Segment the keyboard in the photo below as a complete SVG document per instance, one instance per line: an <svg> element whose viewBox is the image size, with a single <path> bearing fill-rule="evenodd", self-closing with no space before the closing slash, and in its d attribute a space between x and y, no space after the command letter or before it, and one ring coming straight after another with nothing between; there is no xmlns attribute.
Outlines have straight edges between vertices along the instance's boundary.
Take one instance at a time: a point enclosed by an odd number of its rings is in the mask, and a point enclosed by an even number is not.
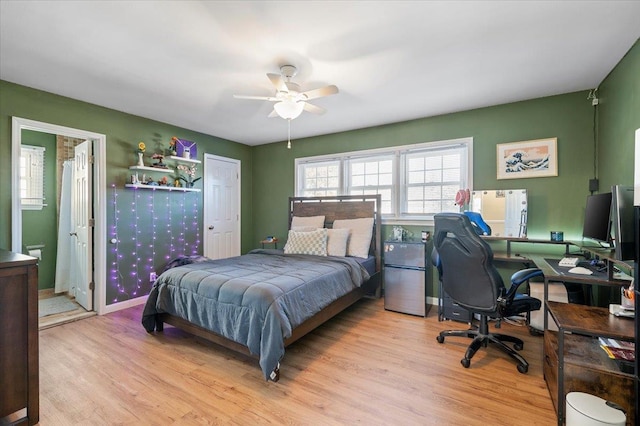
<svg viewBox="0 0 640 426"><path fill-rule="evenodd" d="M575 257L563 257L559 262L559 266L564 267L570 267L572 268L577 266L580 260L579 258Z"/></svg>

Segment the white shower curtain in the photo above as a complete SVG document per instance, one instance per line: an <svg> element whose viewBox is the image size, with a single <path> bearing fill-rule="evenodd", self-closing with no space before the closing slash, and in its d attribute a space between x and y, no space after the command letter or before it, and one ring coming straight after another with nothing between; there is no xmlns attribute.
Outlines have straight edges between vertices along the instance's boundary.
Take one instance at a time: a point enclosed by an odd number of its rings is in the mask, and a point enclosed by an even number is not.
<svg viewBox="0 0 640 426"><path fill-rule="evenodd" d="M73 230L71 204L71 191L73 168L73 160L66 160L63 165L63 171L59 215L57 253L56 262L55 293L67 292L73 285L76 273L74 267L75 263L74 259L75 255L75 238L69 235Z"/></svg>

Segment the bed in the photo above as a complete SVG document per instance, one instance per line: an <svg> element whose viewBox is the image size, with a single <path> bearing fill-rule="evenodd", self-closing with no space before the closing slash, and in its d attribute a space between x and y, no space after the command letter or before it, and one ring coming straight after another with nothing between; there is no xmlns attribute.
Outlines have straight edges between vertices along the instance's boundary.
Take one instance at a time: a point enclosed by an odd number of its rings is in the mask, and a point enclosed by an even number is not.
<svg viewBox="0 0 640 426"><path fill-rule="evenodd" d="M245 255L227 259L188 258L162 273L155 282L144 308L142 324L149 333L161 332L166 323L235 351L258 359L265 379L278 381L281 361L286 347L364 297L379 298L382 284L380 195L313 197L290 197L289 202L289 236L284 250L256 249ZM328 244L324 249L328 256L313 254L315 249L306 239L319 235L323 235ZM359 223L371 228L369 234L358 232ZM306 241L302 249L295 249L300 241ZM341 237L347 233L348 240ZM357 239L360 248L356 250Z"/></svg>

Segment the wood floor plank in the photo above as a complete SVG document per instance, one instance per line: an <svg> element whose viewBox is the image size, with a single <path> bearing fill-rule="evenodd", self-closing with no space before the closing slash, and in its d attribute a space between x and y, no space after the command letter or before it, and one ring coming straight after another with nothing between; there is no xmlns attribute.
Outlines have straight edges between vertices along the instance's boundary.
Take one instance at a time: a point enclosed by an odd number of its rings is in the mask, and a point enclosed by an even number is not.
<svg viewBox="0 0 640 426"><path fill-rule="evenodd" d="M162 333L147 334L140 324L142 305L40 331L41 425L115 425L287 424L448 425L510 425L517 424L548 425L555 423L555 415L542 373L542 337L529 335L527 328L503 323L501 332L517 335L525 341L523 354L530 364L529 374L518 374L514 361L493 347L482 348L473 359L469 369L459 365L469 341L461 338L447 338L444 344L436 343L436 336L442 329L466 329L466 323L438 322L433 309L427 319L384 310L381 299L361 301L289 347L283 361L279 383L266 382L256 361L167 326Z"/></svg>

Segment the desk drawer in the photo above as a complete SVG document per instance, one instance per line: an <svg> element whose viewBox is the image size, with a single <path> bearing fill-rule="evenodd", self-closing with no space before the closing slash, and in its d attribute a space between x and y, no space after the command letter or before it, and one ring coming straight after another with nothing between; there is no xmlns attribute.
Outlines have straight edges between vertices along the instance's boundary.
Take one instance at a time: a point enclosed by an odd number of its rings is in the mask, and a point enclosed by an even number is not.
<svg viewBox="0 0 640 426"><path fill-rule="evenodd" d="M443 296L441 300L442 306L442 319L446 319L453 320L470 323L472 320L472 314L467 310L454 301L446 292L443 292Z"/></svg>
<svg viewBox="0 0 640 426"><path fill-rule="evenodd" d="M455 320L456 321L466 322L468 323L472 321L472 316L470 312L463 308L459 304L454 303L449 306L444 305L443 310L443 319Z"/></svg>

